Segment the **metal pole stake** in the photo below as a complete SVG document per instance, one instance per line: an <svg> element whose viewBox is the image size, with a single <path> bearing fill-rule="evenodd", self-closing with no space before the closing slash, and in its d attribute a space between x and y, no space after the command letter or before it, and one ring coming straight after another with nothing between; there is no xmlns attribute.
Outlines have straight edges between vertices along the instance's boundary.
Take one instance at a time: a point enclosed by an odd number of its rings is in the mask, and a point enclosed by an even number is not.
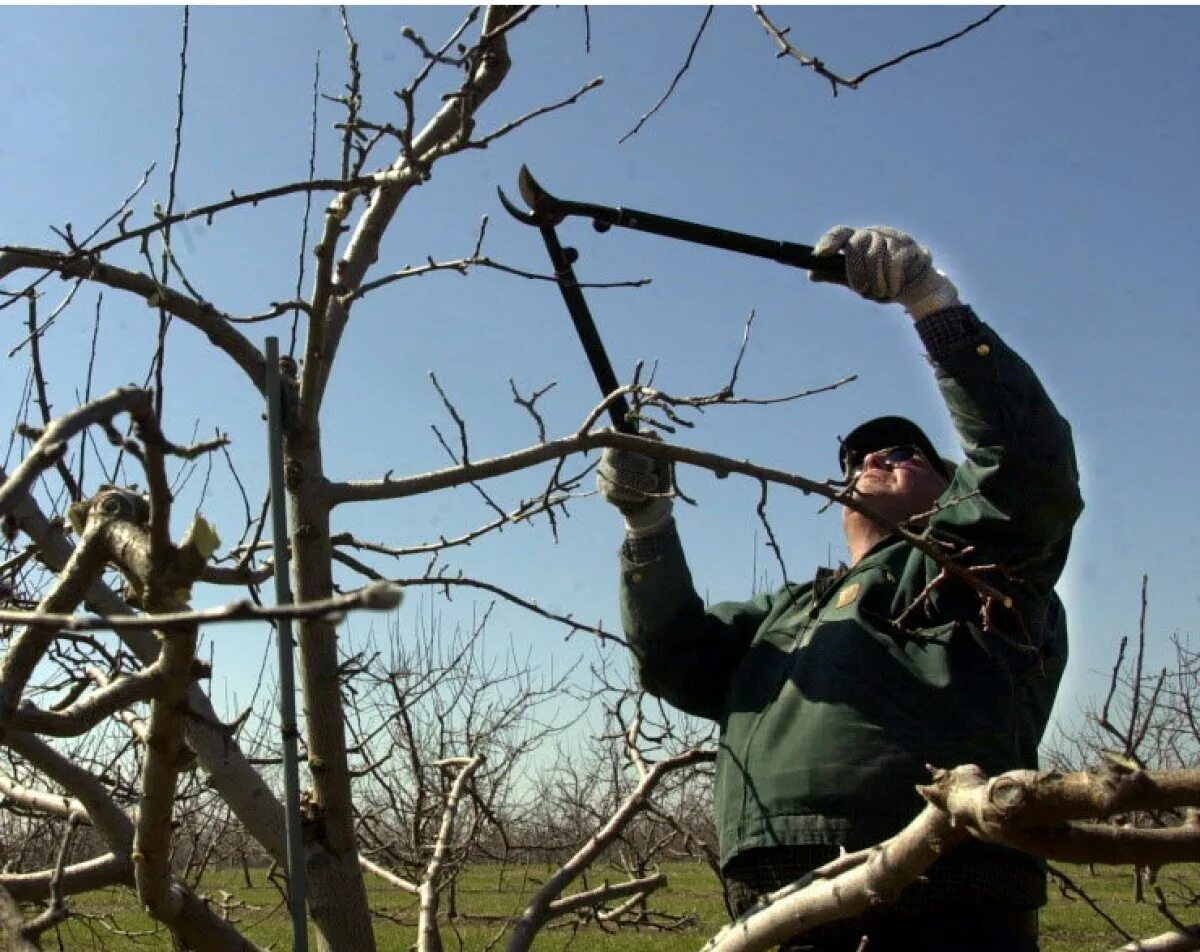
<svg viewBox="0 0 1200 952"><path fill-rule="evenodd" d="M276 623L278 653L279 699L283 746L286 833L290 907L292 919L294 952L308 952L306 904L306 860L301 831L299 789L298 734L296 723L292 628L290 619L279 619ZM286 499L284 483L281 386L277 337L267 337L265 343L268 434L275 588L277 605L290 605L293 600L290 586Z"/></svg>

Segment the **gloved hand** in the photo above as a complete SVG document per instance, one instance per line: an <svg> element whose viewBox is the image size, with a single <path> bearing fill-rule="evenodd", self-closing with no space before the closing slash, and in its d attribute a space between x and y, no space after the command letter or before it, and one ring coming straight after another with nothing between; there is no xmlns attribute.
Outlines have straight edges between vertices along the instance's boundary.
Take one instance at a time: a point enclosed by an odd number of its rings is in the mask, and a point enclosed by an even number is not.
<svg viewBox="0 0 1200 952"><path fill-rule="evenodd" d="M814 255L821 256L844 252L849 287L871 301L901 303L914 320L959 303L957 288L943 273L933 268L930 250L918 245L909 235L894 228L880 226L858 229L848 226L838 226L826 233L814 248Z"/></svg>
<svg viewBox="0 0 1200 952"><path fill-rule="evenodd" d="M597 471L597 489L604 498L624 515L627 535L634 537L649 535L665 527L671 518L673 506L670 494L672 487L670 463L666 460L627 450L609 447L604 449ZM657 433L639 433L644 437L657 439Z"/></svg>

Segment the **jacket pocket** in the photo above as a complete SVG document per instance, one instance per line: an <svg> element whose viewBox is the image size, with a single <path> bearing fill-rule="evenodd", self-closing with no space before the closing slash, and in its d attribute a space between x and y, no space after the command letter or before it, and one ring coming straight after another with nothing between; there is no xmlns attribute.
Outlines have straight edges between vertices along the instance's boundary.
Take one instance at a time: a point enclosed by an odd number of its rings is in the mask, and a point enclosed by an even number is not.
<svg viewBox="0 0 1200 952"><path fill-rule="evenodd" d="M788 673L791 653L796 641L796 631L792 629L775 629L758 635L739 663L731 679L725 707L728 714L763 711L777 698Z"/></svg>

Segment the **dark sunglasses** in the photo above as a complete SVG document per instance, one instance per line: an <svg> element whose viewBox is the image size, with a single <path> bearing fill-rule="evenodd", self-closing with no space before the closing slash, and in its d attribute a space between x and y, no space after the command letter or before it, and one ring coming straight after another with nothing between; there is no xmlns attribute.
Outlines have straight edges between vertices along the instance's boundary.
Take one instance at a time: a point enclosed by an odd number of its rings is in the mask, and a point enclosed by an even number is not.
<svg viewBox="0 0 1200 952"><path fill-rule="evenodd" d="M863 470L863 464L867 455L877 455L881 464L888 468L892 468L900 464L916 458L924 460L924 455L918 447L912 444L902 444L893 447L868 451L850 451L846 457L844 474L847 481L852 482L860 476Z"/></svg>

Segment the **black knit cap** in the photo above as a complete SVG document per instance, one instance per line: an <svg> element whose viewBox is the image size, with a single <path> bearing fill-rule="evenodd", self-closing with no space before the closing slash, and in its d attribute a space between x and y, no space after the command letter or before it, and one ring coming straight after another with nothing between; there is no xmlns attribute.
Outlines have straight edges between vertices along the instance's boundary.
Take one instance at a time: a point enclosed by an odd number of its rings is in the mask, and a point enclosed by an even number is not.
<svg viewBox="0 0 1200 952"><path fill-rule="evenodd" d="M900 416L883 416L868 421L860 425L839 442L839 463L844 474L847 458L852 452L862 456L877 450L908 444L918 447L928 462L949 481L953 475L953 469L938 453L925 433L912 421Z"/></svg>

